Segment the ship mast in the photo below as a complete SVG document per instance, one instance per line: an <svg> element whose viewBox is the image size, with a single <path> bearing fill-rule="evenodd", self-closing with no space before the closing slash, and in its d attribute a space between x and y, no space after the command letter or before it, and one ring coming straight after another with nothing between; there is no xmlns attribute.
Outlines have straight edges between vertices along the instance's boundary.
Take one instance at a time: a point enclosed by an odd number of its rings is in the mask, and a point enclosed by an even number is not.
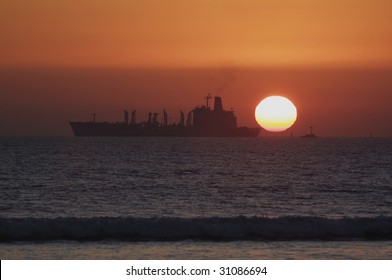
<svg viewBox="0 0 392 280"><path fill-rule="evenodd" d="M209 108L209 99L211 99L212 98L210 94L210 92L208 95L203 98L206 99L206 106L208 110Z"/></svg>

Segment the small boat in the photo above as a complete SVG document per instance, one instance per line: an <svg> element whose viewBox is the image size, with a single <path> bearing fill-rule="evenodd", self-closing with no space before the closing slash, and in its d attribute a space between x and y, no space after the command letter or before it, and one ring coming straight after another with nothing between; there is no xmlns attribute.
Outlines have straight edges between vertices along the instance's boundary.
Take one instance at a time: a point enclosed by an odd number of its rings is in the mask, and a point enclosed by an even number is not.
<svg viewBox="0 0 392 280"><path fill-rule="evenodd" d="M316 136L313 132L313 128L311 125L310 129L310 133L305 135L301 136L301 138L318 138L318 136Z"/></svg>

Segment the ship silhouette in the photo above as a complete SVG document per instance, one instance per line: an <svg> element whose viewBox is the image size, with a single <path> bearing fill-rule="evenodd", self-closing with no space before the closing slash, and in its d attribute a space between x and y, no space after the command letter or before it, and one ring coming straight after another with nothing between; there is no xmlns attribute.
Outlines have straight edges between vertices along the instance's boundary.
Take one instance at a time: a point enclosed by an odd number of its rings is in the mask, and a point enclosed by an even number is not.
<svg viewBox="0 0 392 280"><path fill-rule="evenodd" d="M69 122L75 136L93 137L97 137L101 136L106 137L256 137L259 133L261 128L237 127L237 119L233 110L223 110L222 98L217 95L214 99L214 106L212 110L209 105L209 101L212 97L209 95L205 97L207 105L197 106L187 114L186 121L183 111L180 111L180 121L177 123L168 124L168 115L165 109L163 111L163 121L159 122L158 117L158 113L149 112L147 121L139 122L136 121L136 111L132 111L130 120L128 110L124 110L124 121L112 123L108 122L96 122L94 113L92 121L86 122Z"/></svg>
<svg viewBox="0 0 392 280"><path fill-rule="evenodd" d="M310 133L308 134L304 134L306 135L301 136L301 138L318 138L318 136L313 133L313 128L311 125L310 129Z"/></svg>

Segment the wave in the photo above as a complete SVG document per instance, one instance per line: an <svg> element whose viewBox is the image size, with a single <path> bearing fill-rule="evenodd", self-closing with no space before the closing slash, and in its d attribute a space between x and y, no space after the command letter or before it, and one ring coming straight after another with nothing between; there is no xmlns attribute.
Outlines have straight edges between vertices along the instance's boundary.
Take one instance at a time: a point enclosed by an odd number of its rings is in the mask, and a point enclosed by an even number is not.
<svg viewBox="0 0 392 280"><path fill-rule="evenodd" d="M352 218L331 219L319 217L307 217L291 216L272 218L255 216L251 217L239 216L230 218L216 217L185 218L167 217L144 218L126 217L63 218L0 218L0 242L38 240L42 241L51 240L67 240L88 241L109 239L114 240L141 241L152 240L150 241L183 240L187 239L223 241L232 240L358 240L375 239L392 240L392 217Z"/></svg>

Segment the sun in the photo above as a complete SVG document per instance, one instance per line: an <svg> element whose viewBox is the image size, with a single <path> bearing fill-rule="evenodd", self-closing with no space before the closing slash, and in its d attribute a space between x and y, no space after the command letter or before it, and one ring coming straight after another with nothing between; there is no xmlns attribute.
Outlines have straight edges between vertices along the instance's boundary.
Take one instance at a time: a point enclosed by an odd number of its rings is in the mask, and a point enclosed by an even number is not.
<svg viewBox="0 0 392 280"><path fill-rule="evenodd" d="M293 125L296 120L297 116L297 112L296 108L292 102L288 99L284 97L280 96L269 96L261 101L257 106L255 112L255 116L256 120L261 127L268 131L275 132L279 132L284 131Z"/></svg>

